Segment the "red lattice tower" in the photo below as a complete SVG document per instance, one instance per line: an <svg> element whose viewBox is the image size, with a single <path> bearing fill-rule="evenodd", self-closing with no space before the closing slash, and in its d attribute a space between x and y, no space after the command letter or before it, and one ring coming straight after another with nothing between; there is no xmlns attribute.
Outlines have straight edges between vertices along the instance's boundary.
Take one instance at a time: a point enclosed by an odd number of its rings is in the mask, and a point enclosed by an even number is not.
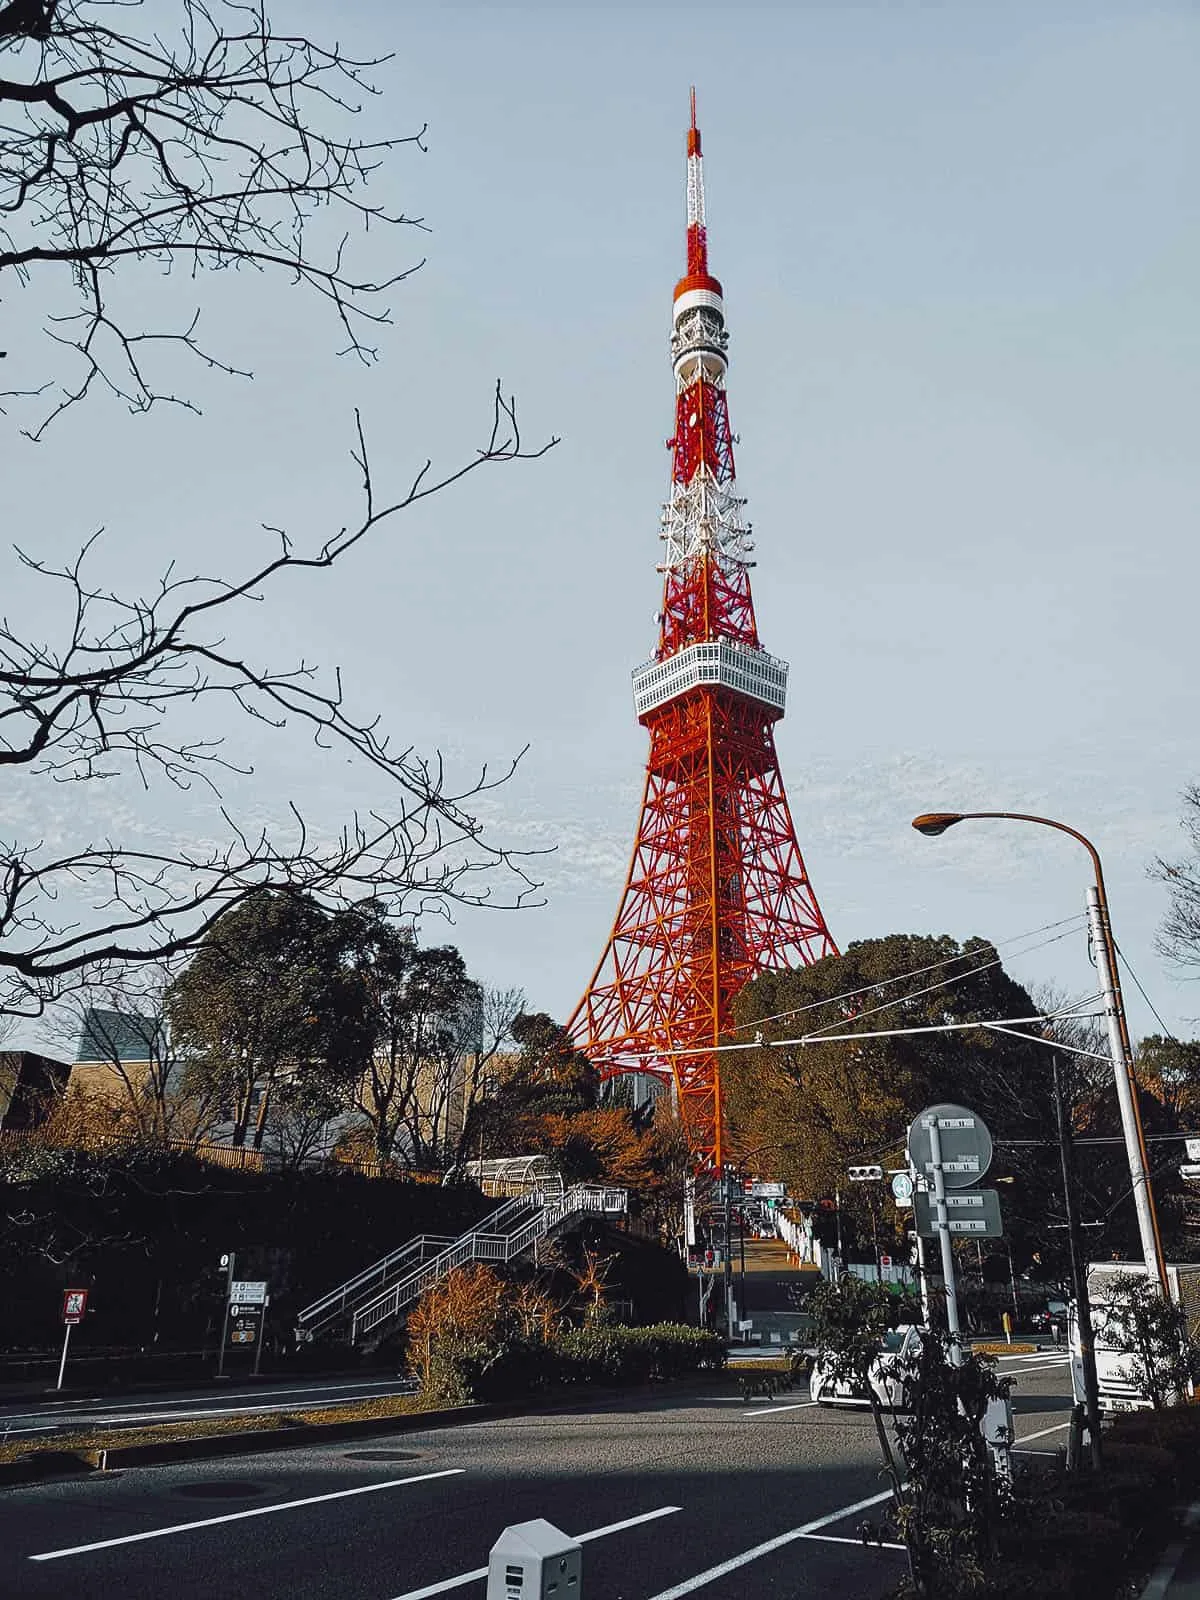
<svg viewBox="0 0 1200 1600"><path fill-rule="evenodd" d="M722 286L708 271L701 147L693 94L687 142L687 274L675 287L671 347L677 394L671 490L662 521L664 587L658 647L652 659L632 674L636 714L651 736L642 811L628 876L611 936L569 1028L604 1076L647 1072L674 1085L677 1104L699 1165L721 1168L727 1158L717 1046L729 1026L731 1001L756 973L803 965L837 952L805 872L778 764L772 726L784 713L787 667L759 644L749 577L750 529L738 499L725 384L727 365Z"/></svg>

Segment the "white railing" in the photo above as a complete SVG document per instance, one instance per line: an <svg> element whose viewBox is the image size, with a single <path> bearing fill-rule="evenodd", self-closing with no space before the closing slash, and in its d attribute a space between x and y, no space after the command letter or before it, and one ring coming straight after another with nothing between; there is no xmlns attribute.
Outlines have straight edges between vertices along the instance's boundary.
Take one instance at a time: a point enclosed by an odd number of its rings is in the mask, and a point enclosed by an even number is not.
<svg viewBox="0 0 1200 1600"><path fill-rule="evenodd" d="M576 1185L560 1196L533 1195L516 1204L526 1209L535 1205L535 1213L508 1232L497 1233L493 1228L501 1213L488 1218L484 1227L470 1231L435 1258L417 1267L355 1313L350 1336L354 1343L405 1308L448 1272L475 1261L493 1261L504 1263L515 1259L571 1217L586 1212L605 1214L624 1212L627 1204L626 1191L594 1185Z"/></svg>
<svg viewBox="0 0 1200 1600"><path fill-rule="evenodd" d="M455 1236L421 1235L393 1251L299 1312L297 1318L298 1331L304 1338L310 1338L327 1326L377 1294L392 1280L407 1275L413 1267L440 1254L455 1242ZM484 1223L488 1229L503 1228L518 1213L528 1209L527 1196L504 1203L489 1215Z"/></svg>

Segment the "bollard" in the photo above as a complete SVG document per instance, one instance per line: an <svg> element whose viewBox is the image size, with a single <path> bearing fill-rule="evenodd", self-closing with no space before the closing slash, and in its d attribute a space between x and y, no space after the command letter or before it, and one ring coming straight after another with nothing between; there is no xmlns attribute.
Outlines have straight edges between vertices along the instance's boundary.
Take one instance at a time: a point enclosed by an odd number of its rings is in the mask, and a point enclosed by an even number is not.
<svg viewBox="0 0 1200 1600"><path fill-rule="evenodd" d="M997 1481L1011 1488L1012 1482L1012 1449L1014 1434L1012 1405L1009 1397L1005 1395L989 1401L980 1426L990 1452Z"/></svg>
<svg viewBox="0 0 1200 1600"><path fill-rule="evenodd" d="M489 1558L486 1600L577 1600L581 1593L581 1545L541 1518L507 1527L493 1546Z"/></svg>
<svg viewBox="0 0 1200 1600"><path fill-rule="evenodd" d="M1010 1313L1006 1311L1001 1315L1002 1327L1008 1344L1012 1344L1012 1318Z"/></svg>

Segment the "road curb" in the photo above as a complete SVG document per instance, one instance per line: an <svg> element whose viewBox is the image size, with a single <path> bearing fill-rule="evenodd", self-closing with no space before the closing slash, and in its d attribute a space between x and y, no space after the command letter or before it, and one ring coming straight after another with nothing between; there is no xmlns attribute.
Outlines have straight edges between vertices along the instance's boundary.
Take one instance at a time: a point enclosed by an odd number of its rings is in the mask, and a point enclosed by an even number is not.
<svg viewBox="0 0 1200 1600"><path fill-rule="evenodd" d="M1187 1506L1180 1520L1180 1537L1171 1543L1163 1553L1157 1566L1139 1595L1138 1600L1168 1600L1176 1573L1200 1520L1200 1501Z"/></svg>
<svg viewBox="0 0 1200 1600"><path fill-rule="evenodd" d="M476 1405L368 1418L339 1423L281 1425L275 1428L207 1435L189 1439L71 1451L45 1451L31 1454L28 1460L0 1464L0 1487L13 1487L54 1478L87 1476L94 1472L139 1465L155 1465L224 1456L236 1456L396 1432L417 1431L424 1428L503 1416L510 1408L497 1405Z"/></svg>
<svg viewBox="0 0 1200 1600"><path fill-rule="evenodd" d="M397 1414L337 1423L304 1423L150 1444L132 1444L74 1451L38 1451L25 1460L0 1464L0 1489L57 1479L77 1478L115 1469L259 1453L392 1433L404 1433L526 1415L548 1414L575 1407L584 1399L603 1400L640 1393L684 1393L728 1375L725 1371L673 1382L615 1389L589 1386L535 1406L526 1401L486 1403Z"/></svg>

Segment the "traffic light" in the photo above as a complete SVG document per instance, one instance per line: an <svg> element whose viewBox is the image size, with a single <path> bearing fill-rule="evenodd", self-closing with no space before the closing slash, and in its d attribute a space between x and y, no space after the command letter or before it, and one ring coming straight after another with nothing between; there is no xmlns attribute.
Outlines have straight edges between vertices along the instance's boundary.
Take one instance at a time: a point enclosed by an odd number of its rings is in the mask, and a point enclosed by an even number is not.
<svg viewBox="0 0 1200 1600"><path fill-rule="evenodd" d="M814 1235L822 1246L832 1249L837 1248L838 1222L836 1201L831 1198L823 1198L817 1201L814 1217Z"/></svg>
<svg viewBox="0 0 1200 1600"><path fill-rule="evenodd" d="M885 1175L881 1165L871 1164L869 1165L856 1165L848 1167L848 1174L850 1181L857 1182L881 1181Z"/></svg>

